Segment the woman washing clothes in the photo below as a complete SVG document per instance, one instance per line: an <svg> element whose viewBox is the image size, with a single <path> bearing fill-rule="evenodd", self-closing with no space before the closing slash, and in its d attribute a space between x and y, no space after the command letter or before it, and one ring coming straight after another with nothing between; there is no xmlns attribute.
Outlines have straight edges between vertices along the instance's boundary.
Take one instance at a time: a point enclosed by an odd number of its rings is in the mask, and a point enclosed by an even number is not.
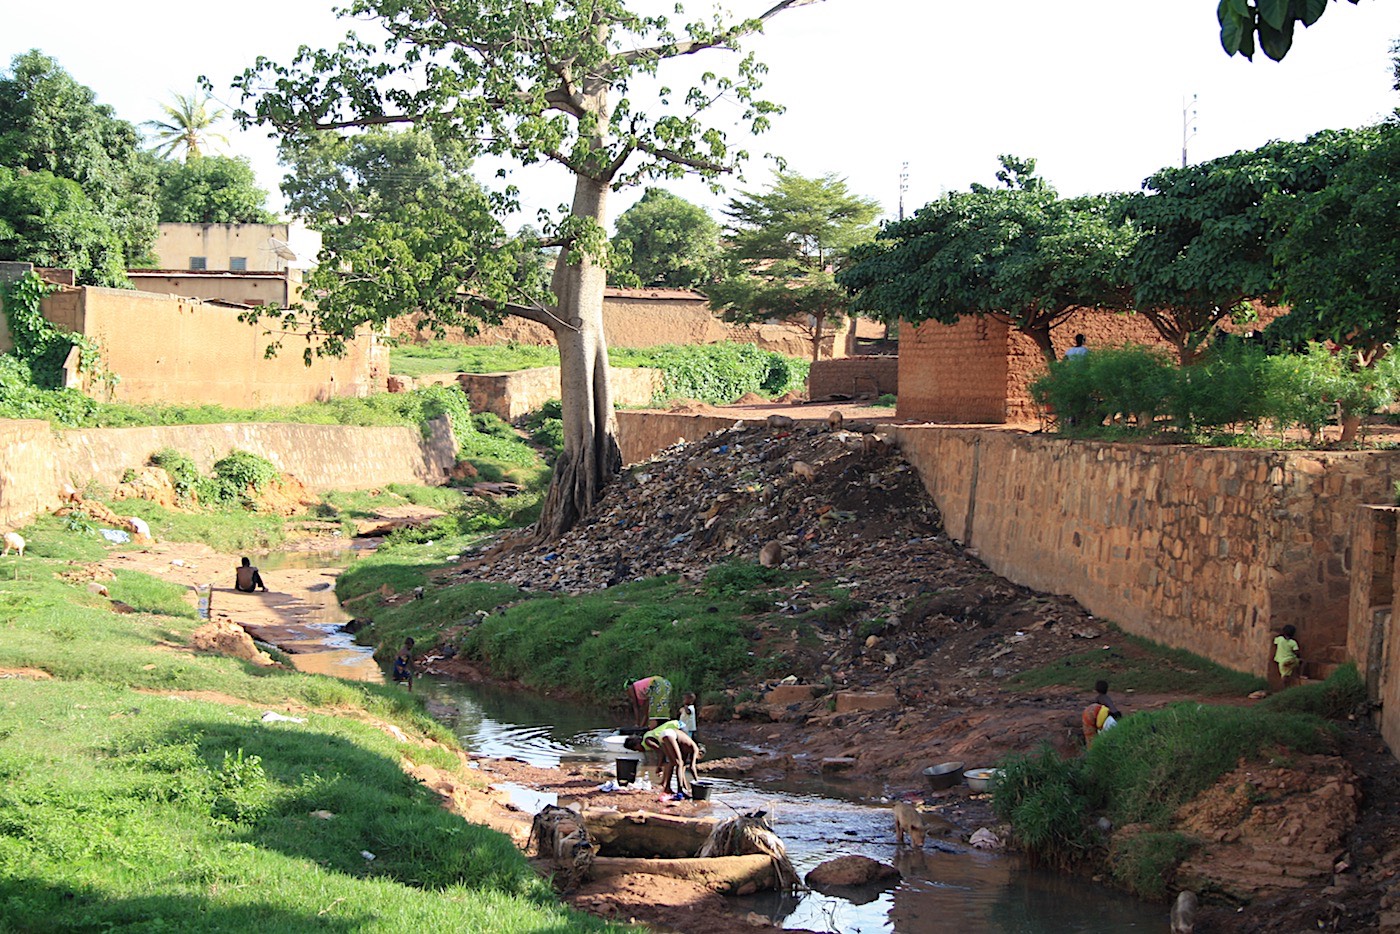
<svg viewBox="0 0 1400 934"><path fill-rule="evenodd" d="M670 718L671 698L672 689L669 681L663 677L654 676L630 682L626 687L626 693L634 715L635 726L641 728L657 726Z"/></svg>
<svg viewBox="0 0 1400 934"><path fill-rule="evenodd" d="M677 791L688 798L692 793L687 767L693 773L702 754L699 746L684 732L679 721L669 720L639 736L629 736L624 742L625 747L634 751L643 751L651 755L662 769L661 780L663 790L670 791L672 774L677 777Z"/></svg>

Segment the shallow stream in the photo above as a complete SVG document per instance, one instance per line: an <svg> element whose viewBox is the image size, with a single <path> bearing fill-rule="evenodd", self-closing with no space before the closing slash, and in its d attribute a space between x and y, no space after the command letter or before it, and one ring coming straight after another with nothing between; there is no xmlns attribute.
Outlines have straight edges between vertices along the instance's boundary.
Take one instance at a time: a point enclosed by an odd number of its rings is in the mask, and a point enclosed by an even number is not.
<svg viewBox="0 0 1400 934"><path fill-rule="evenodd" d="M883 788L849 781L827 782L814 777L802 781L758 782L705 776L713 786L711 798L715 811L768 809L800 875L835 855L860 854L897 866L905 878L896 885L856 890L839 897L813 891L794 895L770 894L731 899L739 919L752 910L788 927L824 931L917 933L991 931L1037 934L1166 930L1167 908L1144 903L1088 880L1024 868L1016 858L977 850L933 837L922 851L894 846L889 804L879 801ZM415 691L429 701L472 753L494 757L513 756L536 766L552 767L564 762L612 762L617 752L602 741L618 718L608 711L522 692L428 676L415 680ZM329 594L324 620L329 652L294 656L298 668L362 680L382 676L367 647L354 644L338 627L346 618ZM523 809L534 810L555 798L520 788L507 788ZM706 742L709 758L744 754L746 750ZM310 566L344 566L333 560Z"/></svg>

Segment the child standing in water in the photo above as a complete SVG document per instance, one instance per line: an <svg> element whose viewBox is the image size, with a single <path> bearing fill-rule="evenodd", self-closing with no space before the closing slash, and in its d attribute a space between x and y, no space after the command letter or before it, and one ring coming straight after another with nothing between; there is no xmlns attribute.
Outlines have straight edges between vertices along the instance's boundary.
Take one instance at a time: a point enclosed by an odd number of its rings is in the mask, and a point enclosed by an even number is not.
<svg viewBox="0 0 1400 934"><path fill-rule="evenodd" d="M416 641L411 637L407 637L404 646L394 660L393 664L392 677L395 682L406 682L409 691L412 692L412 651Z"/></svg>
<svg viewBox="0 0 1400 934"><path fill-rule="evenodd" d="M1279 672L1284 687L1289 687L1297 683L1300 660L1298 653L1299 647L1295 639L1296 629L1292 624L1283 626L1282 634L1274 638L1275 652L1274 660L1278 664Z"/></svg>

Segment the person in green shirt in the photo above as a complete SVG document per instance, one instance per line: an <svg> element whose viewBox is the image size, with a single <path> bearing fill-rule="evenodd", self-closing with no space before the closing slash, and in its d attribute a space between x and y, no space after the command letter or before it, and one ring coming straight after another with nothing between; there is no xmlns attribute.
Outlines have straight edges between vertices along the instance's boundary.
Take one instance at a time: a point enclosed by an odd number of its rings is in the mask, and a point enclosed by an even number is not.
<svg viewBox="0 0 1400 934"><path fill-rule="evenodd" d="M623 743L627 749L651 753L662 770L661 780L663 789L670 791L672 774L676 776L677 791L689 798L692 792L687 769L694 773L701 753L700 747L685 733L678 720L669 720L639 736L629 736Z"/></svg>
<svg viewBox="0 0 1400 934"><path fill-rule="evenodd" d="M1274 638L1275 652L1274 660L1278 664L1279 672L1285 687L1291 686L1297 683L1299 670L1301 663L1298 644L1295 640L1296 628L1292 625L1285 625L1282 629L1282 634Z"/></svg>

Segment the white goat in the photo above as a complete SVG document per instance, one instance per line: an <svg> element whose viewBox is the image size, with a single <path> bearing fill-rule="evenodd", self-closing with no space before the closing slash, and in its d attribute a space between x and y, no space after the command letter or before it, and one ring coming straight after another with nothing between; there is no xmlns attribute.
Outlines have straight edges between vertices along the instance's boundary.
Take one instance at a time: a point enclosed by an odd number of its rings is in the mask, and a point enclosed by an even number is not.
<svg viewBox="0 0 1400 934"><path fill-rule="evenodd" d="M16 532L11 531L4 533L3 538L4 547L3 552L0 557L7 556L11 550L17 551L20 558L22 558L26 547L26 542L24 538Z"/></svg>

